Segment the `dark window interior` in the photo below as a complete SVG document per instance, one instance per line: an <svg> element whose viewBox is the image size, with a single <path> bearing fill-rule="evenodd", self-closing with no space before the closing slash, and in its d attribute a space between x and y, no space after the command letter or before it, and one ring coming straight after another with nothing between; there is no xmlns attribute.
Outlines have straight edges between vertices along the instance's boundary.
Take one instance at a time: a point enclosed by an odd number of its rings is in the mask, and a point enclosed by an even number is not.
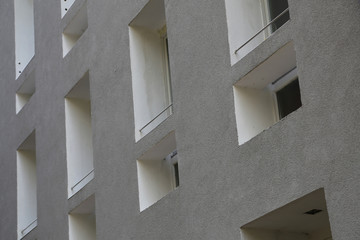
<svg viewBox="0 0 360 240"><path fill-rule="evenodd" d="M178 167L178 163L176 163L172 166L174 166L175 178L175 186L178 187L179 185L179 174Z"/></svg>
<svg viewBox="0 0 360 240"><path fill-rule="evenodd" d="M300 92L299 82L297 78L296 79L287 85L283 88L276 92L277 101L278 105L279 117L281 119L302 106Z"/></svg>
<svg viewBox="0 0 360 240"><path fill-rule="evenodd" d="M275 18L286 9L288 8L288 4L287 0L268 0L270 17L272 21ZM271 26L271 31L274 32L290 19L290 17L289 12L287 12L274 22Z"/></svg>

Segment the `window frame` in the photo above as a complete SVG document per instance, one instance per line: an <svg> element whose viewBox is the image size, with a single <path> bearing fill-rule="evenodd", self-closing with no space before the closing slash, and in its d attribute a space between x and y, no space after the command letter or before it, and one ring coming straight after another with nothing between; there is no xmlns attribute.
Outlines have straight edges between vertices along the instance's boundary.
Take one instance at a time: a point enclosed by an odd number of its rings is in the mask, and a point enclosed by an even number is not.
<svg viewBox="0 0 360 240"><path fill-rule="evenodd" d="M272 21L271 15L271 11L269 1L272 1L270 0L261 0L262 14L263 25L265 26ZM274 22L264 30L265 35L265 39L264 40L266 39L278 30L284 23L278 28L275 28L274 30L275 24L276 22L280 20L278 19ZM289 18L287 21L291 20L290 19L290 15ZM288 0L286 0L287 2L288 4ZM284 8L283 12L285 10Z"/></svg>
<svg viewBox="0 0 360 240"><path fill-rule="evenodd" d="M164 72L164 83L166 94L167 102L168 100L167 105L169 105L173 103L172 93L171 74L170 68L169 51L167 28L166 23L159 31L160 38L162 39L163 49L163 66L165 71ZM172 108L170 108L170 114L172 114Z"/></svg>
<svg viewBox="0 0 360 240"><path fill-rule="evenodd" d="M279 91L291 83L295 80L298 79L297 69L296 67L291 70L267 86L268 91L270 91L272 95L273 103L275 114L274 113L276 122L281 120L283 118L280 118L279 105L277 98L277 92Z"/></svg>
<svg viewBox="0 0 360 240"><path fill-rule="evenodd" d="M167 161L168 164L171 165L171 176L172 174L171 180L171 184L173 189L176 189L179 185L180 181L178 165L177 151L176 149L166 156L164 160ZM177 167L175 166L176 164L177 166Z"/></svg>

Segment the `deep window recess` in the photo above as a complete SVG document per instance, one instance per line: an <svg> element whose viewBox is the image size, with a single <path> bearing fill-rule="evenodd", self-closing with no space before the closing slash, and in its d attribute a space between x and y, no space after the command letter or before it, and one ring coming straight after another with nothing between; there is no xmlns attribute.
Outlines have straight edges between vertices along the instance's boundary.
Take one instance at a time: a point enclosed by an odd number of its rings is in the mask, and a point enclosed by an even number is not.
<svg viewBox="0 0 360 240"><path fill-rule="evenodd" d="M81 8L76 14L76 15L65 28L63 31L62 37L63 57L65 57L75 45L76 43L87 29L88 28L87 7L87 3L85 2Z"/></svg>
<svg viewBox="0 0 360 240"><path fill-rule="evenodd" d="M35 70L33 70L26 78L23 83L17 91L16 94L16 113L19 113L22 108L26 105L35 92Z"/></svg>
<svg viewBox="0 0 360 240"><path fill-rule="evenodd" d="M332 236L331 231L324 193L324 189L319 189L304 196L262 216L246 224L241 227L241 240L255 240L264 239L268 240L287 239L306 240L310 239L315 240L331 240ZM311 211L311 215L307 213Z"/></svg>
<svg viewBox="0 0 360 240"><path fill-rule="evenodd" d="M297 74L295 53L292 42L290 42L276 52L270 57L238 81L234 86L235 111L238 135L239 144L243 144L275 123L300 107L301 107L301 97L298 77Z"/></svg>
<svg viewBox="0 0 360 240"><path fill-rule="evenodd" d="M133 100L134 106L135 134L135 140L138 141L172 114L172 99L169 60L169 50L165 14L165 9L163 0L150 0L144 7L137 16L133 19L129 25L130 47L130 52L132 79Z"/></svg>
<svg viewBox="0 0 360 240"><path fill-rule="evenodd" d="M22 238L37 226L37 184L36 161L36 151L35 134L34 130L22 143L17 150L17 218L18 226L17 233L18 239Z"/></svg>
<svg viewBox="0 0 360 240"><path fill-rule="evenodd" d="M87 72L74 86L65 97L66 142L68 181L68 196L69 198L85 186L88 182L94 178L93 152L92 135L90 88L89 72Z"/></svg>
<svg viewBox="0 0 360 240"><path fill-rule="evenodd" d="M33 0L14 0L15 16L15 61L16 79L18 78L28 64L35 54L35 46L34 23L34 5Z"/></svg>
<svg viewBox="0 0 360 240"><path fill-rule="evenodd" d="M143 154L137 161L138 184L139 190L139 195L140 211L142 211L155 203L177 187L180 185L179 169L175 138L175 132L172 132L163 139L152 148Z"/></svg>
<svg viewBox="0 0 360 240"><path fill-rule="evenodd" d="M92 195L73 210L69 213L68 217L69 223L69 240L96 240L96 225L95 202L95 197L96 196Z"/></svg>
<svg viewBox="0 0 360 240"><path fill-rule="evenodd" d="M226 12L228 27L228 37L231 61L232 66L255 48L275 31L290 19L287 0L225 0Z"/></svg>

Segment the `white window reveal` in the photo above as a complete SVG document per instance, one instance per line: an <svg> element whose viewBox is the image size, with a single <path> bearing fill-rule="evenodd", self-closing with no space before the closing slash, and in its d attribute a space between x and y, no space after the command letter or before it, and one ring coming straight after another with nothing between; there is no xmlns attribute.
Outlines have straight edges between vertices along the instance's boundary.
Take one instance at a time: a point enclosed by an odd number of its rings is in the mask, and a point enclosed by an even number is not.
<svg viewBox="0 0 360 240"><path fill-rule="evenodd" d="M66 143L67 160L68 182L68 194L69 198L85 186L88 182L94 178L93 152L92 135L91 110L90 91L89 73L87 72L69 92L65 97Z"/></svg>
<svg viewBox="0 0 360 240"><path fill-rule="evenodd" d="M76 43L87 29L88 28L87 7L86 1L81 8L77 13L76 15L65 28L63 31L62 37L63 57L65 57L75 45Z"/></svg>
<svg viewBox="0 0 360 240"><path fill-rule="evenodd" d="M69 240L96 240L96 224L95 201L95 195L92 195L69 213L68 217L69 223Z"/></svg>
<svg viewBox="0 0 360 240"><path fill-rule="evenodd" d="M22 85L20 87L16 92L16 113L18 114L22 108L26 105L35 92L35 72L34 69L24 81Z"/></svg>
<svg viewBox="0 0 360 240"><path fill-rule="evenodd" d="M290 42L276 52L270 57L238 81L234 86L234 91L235 111L239 143L240 145L246 142L274 124L281 119L302 106L299 82L297 75L295 53L292 42Z"/></svg>
<svg viewBox="0 0 360 240"><path fill-rule="evenodd" d="M15 61L16 79L18 78L35 54L35 46L34 23L34 4L33 0L14 0L15 16Z"/></svg>
<svg viewBox="0 0 360 240"><path fill-rule="evenodd" d="M166 23L164 0L150 0L132 21L129 26L131 67L134 110L135 130L135 140L138 141L172 114L172 100L170 74L169 59L169 50Z"/></svg>
<svg viewBox="0 0 360 240"><path fill-rule="evenodd" d="M153 147L143 154L137 161L139 195L140 211L142 211L152 205L173 190L178 187L180 183L179 170L175 138L175 132L172 132Z"/></svg>
<svg viewBox="0 0 360 240"><path fill-rule="evenodd" d="M35 131L33 131L22 143L17 150L17 219L18 225L17 234L18 238L16 239L21 239L37 226L37 187L36 154Z"/></svg>
<svg viewBox="0 0 360 240"><path fill-rule="evenodd" d="M230 48L231 64L232 66L255 48L276 30L279 28L290 19L287 0L225 0L228 29L228 39Z"/></svg>

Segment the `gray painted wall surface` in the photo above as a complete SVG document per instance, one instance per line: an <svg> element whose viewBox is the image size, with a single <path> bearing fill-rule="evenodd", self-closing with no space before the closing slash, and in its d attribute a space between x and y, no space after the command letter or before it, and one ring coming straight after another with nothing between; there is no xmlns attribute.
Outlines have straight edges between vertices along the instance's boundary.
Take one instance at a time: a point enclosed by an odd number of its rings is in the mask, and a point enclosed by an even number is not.
<svg viewBox="0 0 360 240"><path fill-rule="evenodd" d="M165 0L174 105L174 114L140 141L135 144L128 29L128 25L146 3L146 0L111 0L103 1L87 0L88 12L88 29L67 56L63 60L61 38L62 30L85 0L77 0L67 15L61 20L59 0L35 1L35 57L20 77L15 81L13 1L0 0L0 7L0 79L0 240L16 239L16 148L36 128L36 136L38 191L38 226L23 239L68 239L68 212L94 193L96 198L97 239L197 239L240 239L240 226L316 189L324 187L333 239L360 240L360 163L359 159L360 109L360 53L360 3L356 0L326 1L303 1L289 0L291 20L258 47L231 68L230 62L224 1L199 0L195 1ZM303 107L243 145L238 144L234 109L233 84L283 45L294 40ZM64 96L88 69L90 73L95 178L71 199L67 200L67 188L65 134ZM176 131L181 186L143 212L139 212L136 159L172 130ZM26 76L33 68L36 75L36 92L29 102L19 114L15 115L15 93Z"/></svg>

